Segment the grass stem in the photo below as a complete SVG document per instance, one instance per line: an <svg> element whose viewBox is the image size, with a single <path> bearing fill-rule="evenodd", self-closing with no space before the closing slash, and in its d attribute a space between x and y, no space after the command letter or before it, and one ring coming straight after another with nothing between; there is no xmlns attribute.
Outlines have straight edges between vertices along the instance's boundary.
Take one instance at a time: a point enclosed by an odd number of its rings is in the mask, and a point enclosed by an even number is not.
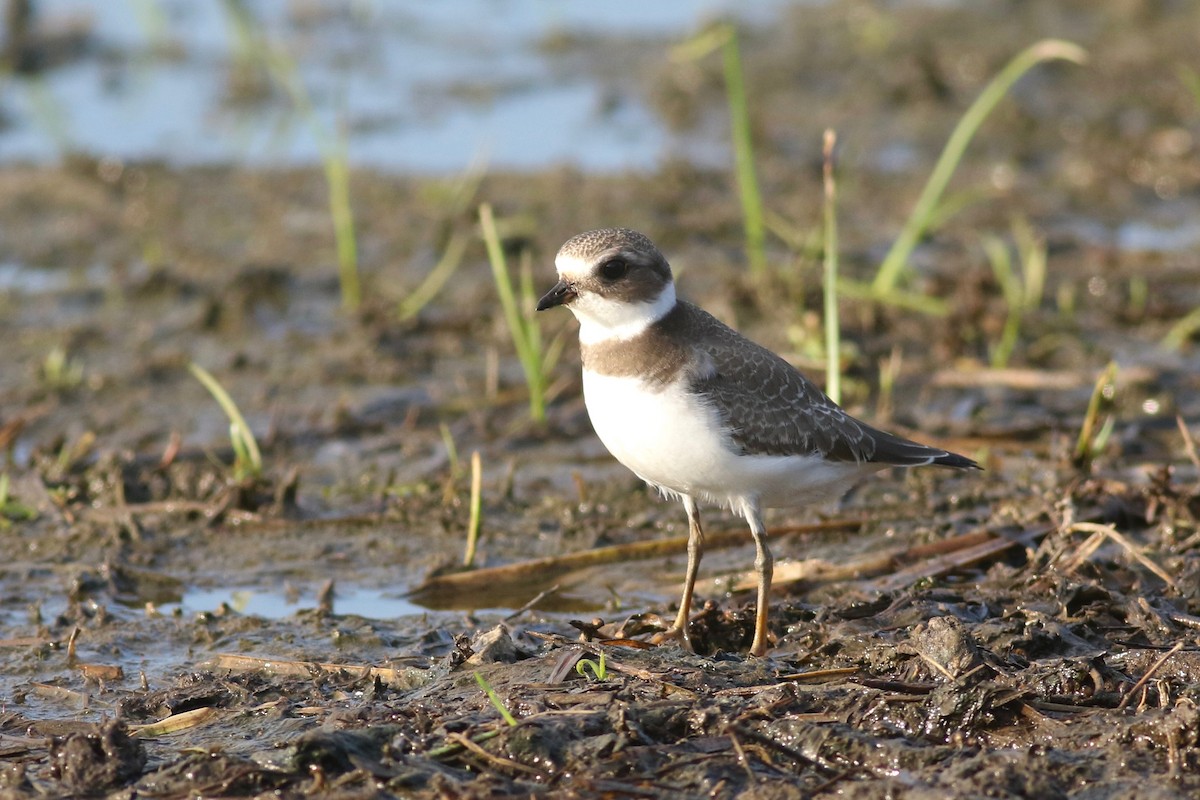
<svg viewBox="0 0 1200 800"><path fill-rule="evenodd" d="M466 548L464 553L463 566L469 568L474 566L481 524L481 514L482 500L481 496L482 482L481 455L477 450L472 452L470 461L471 467L470 501Z"/></svg>
<svg viewBox="0 0 1200 800"><path fill-rule="evenodd" d="M838 299L838 242L836 200L836 189L834 153L836 144L836 132L832 129L827 129L824 134L823 145L824 223L824 315L826 358L826 393L836 403L840 403L841 366L840 357L840 333Z"/></svg>
<svg viewBox="0 0 1200 800"><path fill-rule="evenodd" d="M1115 423L1115 417L1110 413L1103 423L1098 423L1102 410L1111 403L1115 394L1115 384L1118 368L1117 362L1113 361L1108 364L1098 377L1091 395L1074 452L1074 463L1081 468L1087 468L1097 455L1104 449Z"/></svg>

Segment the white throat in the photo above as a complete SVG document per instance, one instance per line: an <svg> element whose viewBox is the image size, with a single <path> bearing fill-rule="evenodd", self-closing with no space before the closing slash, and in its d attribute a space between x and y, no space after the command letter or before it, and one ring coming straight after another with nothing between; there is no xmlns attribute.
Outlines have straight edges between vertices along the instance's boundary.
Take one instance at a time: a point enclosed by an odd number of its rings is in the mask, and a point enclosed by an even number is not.
<svg viewBox="0 0 1200 800"><path fill-rule="evenodd" d="M632 339L668 314L676 304L676 295L673 283L668 283L652 301L632 303L604 298L592 293L581 294L568 307L580 321L580 343L586 345Z"/></svg>

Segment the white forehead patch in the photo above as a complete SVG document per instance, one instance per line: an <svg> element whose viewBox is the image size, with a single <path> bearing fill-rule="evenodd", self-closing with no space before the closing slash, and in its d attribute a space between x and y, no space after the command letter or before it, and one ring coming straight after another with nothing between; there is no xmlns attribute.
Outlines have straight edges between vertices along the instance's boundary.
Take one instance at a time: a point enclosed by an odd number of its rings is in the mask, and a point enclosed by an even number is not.
<svg viewBox="0 0 1200 800"><path fill-rule="evenodd" d="M564 279L578 281L590 275L592 267L592 261L582 259L574 255L561 253L556 257L555 265L559 277Z"/></svg>

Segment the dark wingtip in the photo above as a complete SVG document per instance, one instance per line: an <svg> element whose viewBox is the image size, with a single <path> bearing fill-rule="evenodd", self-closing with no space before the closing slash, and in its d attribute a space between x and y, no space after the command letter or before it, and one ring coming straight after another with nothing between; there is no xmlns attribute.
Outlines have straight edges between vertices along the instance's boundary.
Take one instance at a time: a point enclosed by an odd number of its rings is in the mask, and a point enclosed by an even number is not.
<svg viewBox="0 0 1200 800"><path fill-rule="evenodd" d="M961 455L947 451L933 459L931 463L935 465L952 468L981 470L984 470L978 463L971 459Z"/></svg>

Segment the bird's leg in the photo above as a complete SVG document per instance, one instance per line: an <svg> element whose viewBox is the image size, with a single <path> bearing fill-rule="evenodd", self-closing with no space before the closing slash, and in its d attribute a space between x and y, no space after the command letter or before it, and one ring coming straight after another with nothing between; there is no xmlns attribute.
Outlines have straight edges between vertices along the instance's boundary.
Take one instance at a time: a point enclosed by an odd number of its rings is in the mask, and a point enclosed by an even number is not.
<svg viewBox="0 0 1200 800"><path fill-rule="evenodd" d="M692 497L684 495L683 501L689 522L689 533L687 549L688 558L683 593L675 621L668 630L655 637L655 642L676 638L680 638L687 649L694 652L689 630L689 621L694 589L703 552L704 537L697 505Z"/></svg>
<svg viewBox="0 0 1200 800"><path fill-rule="evenodd" d="M744 502L744 514L750 527L756 546L755 568L758 576L758 588L755 632L750 654L756 656L764 656L768 646L769 593L773 574L773 558L767 543L767 532L762 520L761 512L757 500Z"/></svg>

